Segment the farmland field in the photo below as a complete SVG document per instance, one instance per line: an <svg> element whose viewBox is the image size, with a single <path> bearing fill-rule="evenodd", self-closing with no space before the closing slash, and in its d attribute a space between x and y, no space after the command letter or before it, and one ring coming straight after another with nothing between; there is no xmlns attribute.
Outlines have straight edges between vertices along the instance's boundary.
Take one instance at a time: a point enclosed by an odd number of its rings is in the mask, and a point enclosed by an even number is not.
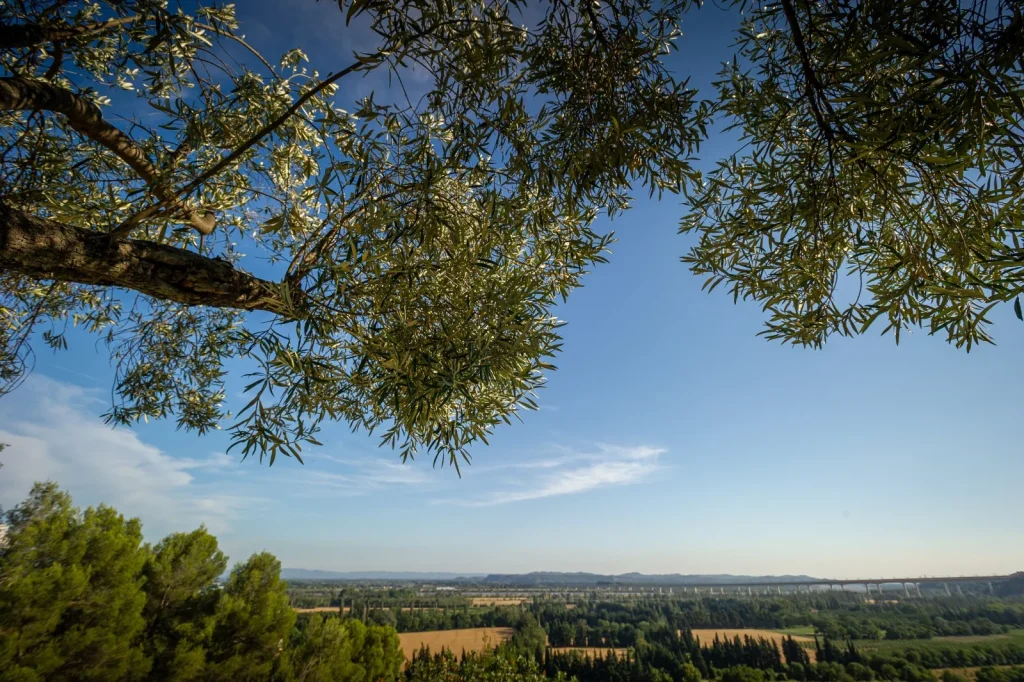
<svg viewBox="0 0 1024 682"><path fill-rule="evenodd" d="M624 657L629 649L625 648L598 647L551 647L549 652L559 654L577 652L588 658L603 658L608 656L613 652L618 657Z"/></svg>
<svg viewBox="0 0 1024 682"><path fill-rule="evenodd" d="M713 642L716 635L721 639L733 639L738 635L741 639L746 636L771 640L781 648L782 642L790 633L783 634L777 631L760 629L695 629L691 630L695 638L698 638L703 646L710 646ZM813 644L813 637L802 634L790 634L795 641L799 642L803 645Z"/></svg>
<svg viewBox="0 0 1024 682"><path fill-rule="evenodd" d="M511 638L514 633L514 628L492 627L490 628L478 628L402 633L398 635L402 649L407 659L411 659L414 652L425 646L429 648L431 652L439 652L443 649L448 649L458 656L463 651L476 651L493 647Z"/></svg>
<svg viewBox="0 0 1024 682"><path fill-rule="evenodd" d="M531 601L527 598L512 598L490 597L472 597L471 602L472 606L517 606L523 603Z"/></svg>
<svg viewBox="0 0 1024 682"><path fill-rule="evenodd" d="M908 648L931 649L938 649L950 647L970 647L974 645L996 645L1005 643L1024 644L1024 629L1016 629L1004 634L969 636L936 637L929 639L905 640L855 640L856 647L863 651L881 651L890 652L903 650Z"/></svg>
<svg viewBox="0 0 1024 682"><path fill-rule="evenodd" d="M975 680L978 672L983 668L979 667L968 667L966 668L947 668L933 669L932 673L941 679L942 675L946 672L951 672L971 680ZM999 669L1012 669L1020 666L1006 665L990 666Z"/></svg>

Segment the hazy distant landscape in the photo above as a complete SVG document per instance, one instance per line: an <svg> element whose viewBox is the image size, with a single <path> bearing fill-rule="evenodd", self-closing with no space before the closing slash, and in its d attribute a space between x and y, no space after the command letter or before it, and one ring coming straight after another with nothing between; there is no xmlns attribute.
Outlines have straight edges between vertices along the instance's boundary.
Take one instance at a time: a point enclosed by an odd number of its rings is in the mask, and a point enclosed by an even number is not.
<svg viewBox="0 0 1024 682"><path fill-rule="evenodd" d="M541 662L546 675L569 674L579 680L648 679L697 680L716 673L751 680L791 679L830 682L837 680L925 680L1003 682L1020 673L1013 667L1024 663L1024 573L992 581L986 579L861 585L859 590L844 590L809 576L671 575L561 573L541 572L522 575L505 574L438 580L409 578L404 581L372 573L361 579L292 580L287 595L301 619L331 617L385 625L397 629L403 653L412 666L428 664L440 648L468 661L494 652L515 652Z"/></svg>
<svg viewBox="0 0 1024 682"><path fill-rule="evenodd" d="M616 575L604 575L587 573L539 572L520 574L435 573L397 572L341 572L292 568L282 568L282 578L290 580L369 580L454 581L532 585L581 585L606 583L671 585L694 584L713 584L790 582L815 579L808 576L792 576L696 575L646 575L638 573L628 573Z"/></svg>

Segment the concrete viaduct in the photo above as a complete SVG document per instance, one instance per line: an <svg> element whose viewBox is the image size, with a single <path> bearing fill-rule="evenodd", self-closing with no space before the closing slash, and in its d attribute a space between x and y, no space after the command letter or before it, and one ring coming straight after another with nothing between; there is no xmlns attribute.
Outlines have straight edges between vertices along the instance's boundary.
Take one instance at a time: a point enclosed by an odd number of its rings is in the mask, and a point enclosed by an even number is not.
<svg viewBox="0 0 1024 682"><path fill-rule="evenodd" d="M815 587L833 590L838 586L842 591L848 585L863 586L869 595L875 592L881 594L883 585L901 585L905 596L910 596L912 588L917 596L921 596L920 585L925 583L942 585L947 595L952 595L949 584L953 583L957 592L961 594L959 583L985 583L990 593L994 592L993 584L1013 579L1024 579L1024 572L1018 572L1010 575L929 577L899 578L818 579L808 580L723 583L711 584L706 583L676 584L670 587L681 589L685 592L706 592L710 594L723 594L728 590L736 592L752 594L755 590L760 593L775 591L781 594L784 588L799 591L804 588L808 591Z"/></svg>

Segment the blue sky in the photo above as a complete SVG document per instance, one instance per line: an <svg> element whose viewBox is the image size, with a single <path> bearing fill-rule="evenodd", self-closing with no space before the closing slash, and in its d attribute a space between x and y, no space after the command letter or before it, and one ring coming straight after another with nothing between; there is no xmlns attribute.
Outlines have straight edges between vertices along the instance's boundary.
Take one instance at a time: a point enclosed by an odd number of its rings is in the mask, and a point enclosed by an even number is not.
<svg viewBox="0 0 1024 682"><path fill-rule="evenodd" d="M72 350L53 357L40 348L36 372L19 391L0 402L0 440L13 446L0 456L0 505L9 506L23 497L34 479L52 478L71 491L81 505L106 502L142 519L150 540L206 522L235 561L263 548L277 554L286 566L337 570L678 572L797 573L837 577L1007 572L1024 569L1024 466L1020 429L1024 397L1020 389L1024 329L1007 305L993 313L998 344L966 354L920 332L904 336L900 346L874 332L856 339L835 339L822 351L785 347L756 338L762 319L757 305L734 305L725 293L706 294L678 259L690 245L675 229L684 209L677 197L658 202L643 200L612 224L618 236L609 264L598 268L557 313L566 320L564 352L540 397L541 410L498 432L458 479L451 468L432 470L429 460L402 465L395 454L342 424L329 425L303 465L282 459L272 468L224 455L227 437L178 433L166 422L113 431L99 419L109 399L111 373L103 346L87 336L72 336ZM241 4L242 26L250 41L271 54L300 44L323 72L347 63L350 50L334 3L288 2L290 13L271 12L272 2ZM675 62L694 74L694 85L706 85L726 58L733 15L710 5L694 15ZM733 138L716 134L701 151L707 163L729 152Z"/></svg>

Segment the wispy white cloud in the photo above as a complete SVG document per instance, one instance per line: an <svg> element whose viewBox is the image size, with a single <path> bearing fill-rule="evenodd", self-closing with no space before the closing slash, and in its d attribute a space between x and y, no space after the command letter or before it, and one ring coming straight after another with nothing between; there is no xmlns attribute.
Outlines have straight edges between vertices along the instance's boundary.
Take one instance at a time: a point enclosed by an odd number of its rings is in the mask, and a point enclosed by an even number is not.
<svg viewBox="0 0 1024 682"><path fill-rule="evenodd" d="M405 463L395 459L389 459L382 455L342 457L322 452L318 452L307 458L307 466L289 472L289 479L299 484L307 484L324 487L351 494L364 494L372 490L397 486L412 486L427 487L437 482L436 477L431 475L431 471L413 461ZM326 471L320 464L326 461L338 466Z"/></svg>
<svg viewBox="0 0 1024 682"><path fill-rule="evenodd" d="M10 507L24 499L35 481L54 480L70 492L82 506L106 502L128 516L140 516L149 535L191 529L204 522L213 532L226 532L243 511L262 502L257 498L225 493L214 481L199 482L196 471L210 477L234 462L230 456L219 454L193 458L176 458L147 443L130 429L108 427L98 416L103 404L87 390L35 374L14 394L6 399L0 412L0 441L10 445L0 456L4 465L0 475L0 503Z"/></svg>
<svg viewBox="0 0 1024 682"><path fill-rule="evenodd" d="M488 474L493 472L513 470L520 471L529 471L560 468L568 464L586 459L587 455L567 455L548 458L515 460L480 464L472 463L472 468L468 470L470 474Z"/></svg>
<svg viewBox="0 0 1024 682"><path fill-rule="evenodd" d="M576 452L550 459L527 460L508 464L508 468L538 471L537 475L531 480L524 481L512 488L498 489L486 495L472 499L452 500L434 500L438 503L450 503L466 506L483 507L567 495L579 494L604 487L636 483L644 480L661 468L658 460L666 449L644 446L629 447L599 444L590 452ZM491 471L506 465L499 464L492 466Z"/></svg>
<svg viewBox="0 0 1024 682"><path fill-rule="evenodd" d="M238 458L226 454L218 451L214 451L204 458L178 458L181 469L194 470L221 471L238 464Z"/></svg>

